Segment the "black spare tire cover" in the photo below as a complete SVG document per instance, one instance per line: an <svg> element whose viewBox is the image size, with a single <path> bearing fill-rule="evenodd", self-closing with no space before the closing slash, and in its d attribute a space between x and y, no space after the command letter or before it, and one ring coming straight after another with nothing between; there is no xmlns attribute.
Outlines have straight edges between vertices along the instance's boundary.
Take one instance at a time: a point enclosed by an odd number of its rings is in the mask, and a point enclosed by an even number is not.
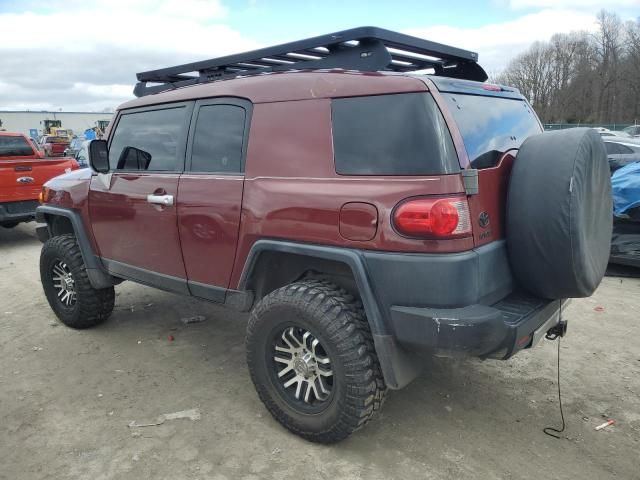
<svg viewBox="0 0 640 480"><path fill-rule="evenodd" d="M513 274L520 285L534 295L550 299L587 297L591 295L602 280L608 261L612 231L612 198L609 167L603 142L596 131L586 128L574 128L565 130L548 132L530 137L522 144L515 160L509 184L506 221L508 251Z"/></svg>

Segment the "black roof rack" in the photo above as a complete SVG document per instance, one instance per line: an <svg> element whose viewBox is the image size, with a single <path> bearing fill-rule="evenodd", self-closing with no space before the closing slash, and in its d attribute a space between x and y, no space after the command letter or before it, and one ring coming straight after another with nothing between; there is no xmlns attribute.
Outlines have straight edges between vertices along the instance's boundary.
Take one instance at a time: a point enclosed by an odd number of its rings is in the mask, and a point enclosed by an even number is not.
<svg viewBox="0 0 640 480"><path fill-rule="evenodd" d="M360 27L247 52L150 71L138 73L134 94L139 97L180 87L251 74L299 69L342 69L366 71L384 71L407 72L434 68L434 75L480 81L486 81L487 75L477 62L479 54L465 50L376 27Z"/></svg>

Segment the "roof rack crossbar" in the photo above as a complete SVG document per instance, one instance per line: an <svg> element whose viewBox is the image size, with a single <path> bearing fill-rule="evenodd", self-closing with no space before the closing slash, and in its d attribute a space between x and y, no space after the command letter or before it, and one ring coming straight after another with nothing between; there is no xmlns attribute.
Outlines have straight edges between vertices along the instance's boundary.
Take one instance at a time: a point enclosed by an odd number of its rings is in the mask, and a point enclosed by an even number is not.
<svg viewBox="0 0 640 480"><path fill-rule="evenodd" d="M137 73L138 82L134 90L136 96L142 96L191 85L244 75L253 75L257 73L304 69L339 69L369 71L385 71L408 72L433 68L437 75L481 81L488 79L486 73L477 62L478 57L476 53L376 27L360 27L242 53L160 69Z"/></svg>

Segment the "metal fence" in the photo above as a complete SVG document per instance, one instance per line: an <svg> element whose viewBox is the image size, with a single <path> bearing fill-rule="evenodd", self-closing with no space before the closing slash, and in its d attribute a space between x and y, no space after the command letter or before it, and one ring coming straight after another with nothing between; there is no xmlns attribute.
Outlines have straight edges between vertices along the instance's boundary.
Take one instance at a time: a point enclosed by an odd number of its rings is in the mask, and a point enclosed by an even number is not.
<svg viewBox="0 0 640 480"><path fill-rule="evenodd" d="M585 127L596 128L603 127L613 131L619 131L634 124L624 123L600 124L592 124L570 123L551 123L547 124L543 124L545 130L558 130L570 128L581 127Z"/></svg>

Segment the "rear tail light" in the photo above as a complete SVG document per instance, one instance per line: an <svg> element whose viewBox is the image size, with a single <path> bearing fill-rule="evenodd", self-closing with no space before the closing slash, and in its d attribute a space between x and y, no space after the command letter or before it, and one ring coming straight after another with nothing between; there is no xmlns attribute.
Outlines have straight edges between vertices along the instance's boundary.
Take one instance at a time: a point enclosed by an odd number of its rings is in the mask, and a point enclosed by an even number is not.
<svg viewBox="0 0 640 480"><path fill-rule="evenodd" d="M405 201L399 204L395 209L392 215L395 228L401 234L409 237L426 238L454 238L468 236L472 233L469 210L466 197L462 196L443 198L418 198Z"/></svg>

